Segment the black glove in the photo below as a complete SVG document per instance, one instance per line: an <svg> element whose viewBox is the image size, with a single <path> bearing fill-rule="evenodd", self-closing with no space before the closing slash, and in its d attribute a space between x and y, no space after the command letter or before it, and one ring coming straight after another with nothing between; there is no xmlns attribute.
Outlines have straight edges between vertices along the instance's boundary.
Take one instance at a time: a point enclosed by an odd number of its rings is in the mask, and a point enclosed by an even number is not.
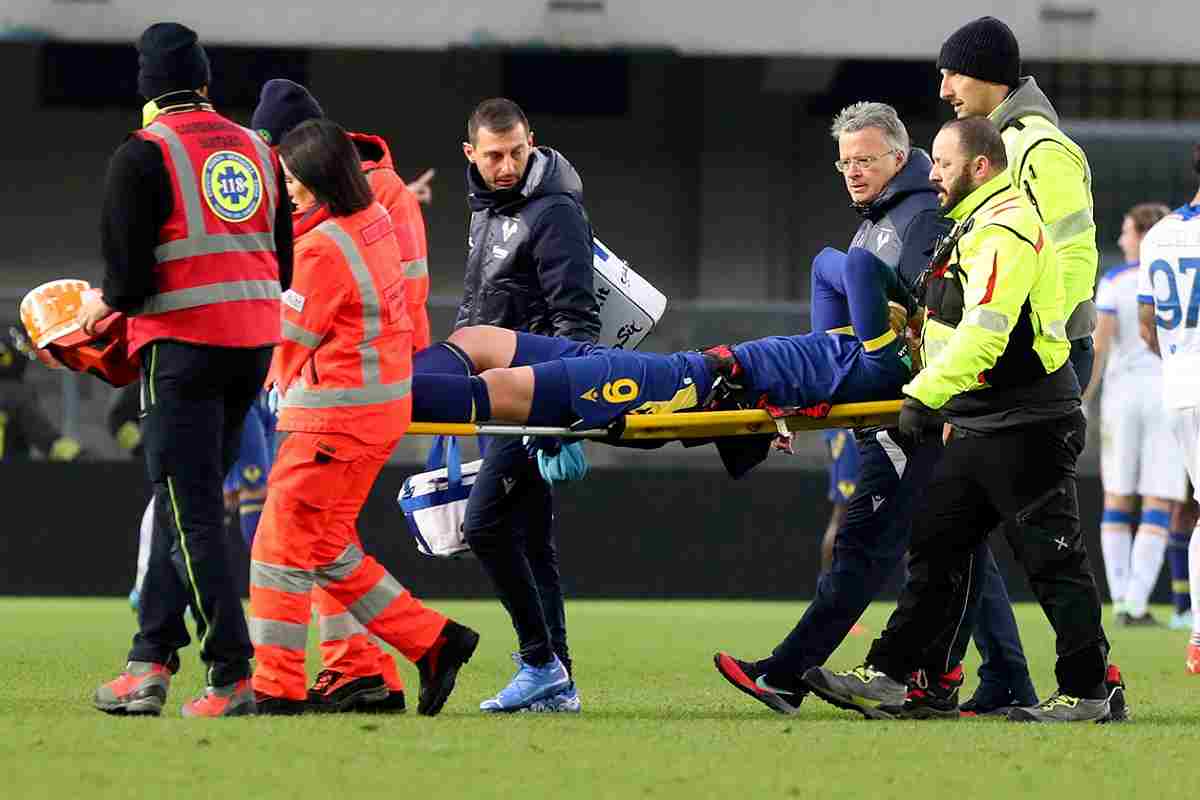
<svg viewBox="0 0 1200 800"><path fill-rule="evenodd" d="M531 458L535 458L538 451L544 452L549 456L555 456L560 452L563 442L560 437L552 436L530 436L524 438L524 445L527 452Z"/></svg>
<svg viewBox="0 0 1200 800"><path fill-rule="evenodd" d="M900 411L898 427L901 433L915 444L919 444L923 442L927 433L940 427L942 423L940 415L920 401L911 397L905 397Z"/></svg>

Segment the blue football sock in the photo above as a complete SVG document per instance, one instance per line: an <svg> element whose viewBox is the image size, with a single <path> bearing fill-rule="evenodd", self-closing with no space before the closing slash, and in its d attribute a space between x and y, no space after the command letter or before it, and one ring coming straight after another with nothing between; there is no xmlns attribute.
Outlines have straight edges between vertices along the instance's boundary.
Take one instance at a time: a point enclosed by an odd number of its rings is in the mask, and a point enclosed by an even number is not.
<svg viewBox="0 0 1200 800"><path fill-rule="evenodd" d="M413 404L412 417L414 421L460 423L486 421L491 417L491 407L487 387L483 380L474 376L439 374L414 374L412 388Z"/></svg>
<svg viewBox="0 0 1200 800"><path fill-rule="evenodd" d="M249 498L239 500L239 517L241 533L248 549L251 548L264 505L264 498Z"/></svg>
<svg viewBox="0 0 1200 800"><path fill-rule="evenodd" d="M413 374L439 374L464 376L474 374L475 367L471 359L461 348L447 341L441 341L413 354Z"/></svg>
<svg viewBox="0 0 1200 800"><path fill-rule="evenodd" d="M1171 577L1171 593L1176 613L1182 613L1191 608L1188 559L1188 552L1191 532L1170 532L1168 541L1167 556Z"/></svg>

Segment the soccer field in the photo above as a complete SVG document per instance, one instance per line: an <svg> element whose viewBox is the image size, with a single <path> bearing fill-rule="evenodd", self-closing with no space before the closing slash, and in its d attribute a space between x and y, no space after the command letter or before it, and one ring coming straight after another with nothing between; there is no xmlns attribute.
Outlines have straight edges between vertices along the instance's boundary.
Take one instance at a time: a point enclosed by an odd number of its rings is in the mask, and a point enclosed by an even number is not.
<svg viewBox="0 0 1200 800"><path fill-rule="evenodd" d="M870 723L810 697L796 717L779 716L730 687L710 665L714 649L749 657L765 654L795 620L802 604L727 602L572 602L568 609L583 715L482 716L475 708L510 677L513 636L504 612L493 602L446 602L433 604L481 631L484 639L440 717L348 715L203 721L180 719L179 704L200 688L202 672L190 647L162 718L112 718L91 709L90 693L119 669L135 625L128 607L120 599L0 599L4 633L0 663L0 769L8 798L194 797L251 798L524 798L874 798L1149 797L1188 797L1194 790L1200 750L1200 678L1184 674L1185 633L1110 627L1115 659L1126 672L1133 721L1127 725L1035 727L992 720ZM1039 693L1052 692L1053 644L1039 608L1025 604L1018 611ZM852 637L834 657L833 665L853 665L864 653L870 636ZM881 627L891 606L877 603L863 620L873 633ZM416 672L407 664L401 670L415 691ZM975 684L973 652L964 701ZM310 653L310 674L315 673L315 648Z"/></svg>

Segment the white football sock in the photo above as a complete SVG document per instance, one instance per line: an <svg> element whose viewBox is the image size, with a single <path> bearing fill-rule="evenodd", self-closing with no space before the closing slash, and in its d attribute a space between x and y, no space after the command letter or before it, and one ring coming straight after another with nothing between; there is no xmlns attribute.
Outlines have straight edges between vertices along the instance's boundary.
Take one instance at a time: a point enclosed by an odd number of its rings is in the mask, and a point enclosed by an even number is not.
<svg viewBox="0 0 1200 800"><path fill-rule="evenodd" d="M1126 610L1131 616L1140 617L1146 613L1150 596L1154 589L1164 562L1168 536L1167 529L1159 526L1142 522L1139 527L1133 543L1130 575L1126 597Z"/></svg>
<svg viewBox="0 0 1200 800"><path fill-rule="evenodd" d="M1122 604L1126 597L1129 579L1132 541L1132 527L1129 523L1106 522L1101 525L1101 541L1104 566L1111 600L1115 604Z"/></svg>
<svg viewBox="0 0 1200 800"><path fill-rule="evenodd" d="M152 497L143 515L140 527L136 577L134 589L140 593L144 583L151 551L154 521L154 501Z"/></svg>

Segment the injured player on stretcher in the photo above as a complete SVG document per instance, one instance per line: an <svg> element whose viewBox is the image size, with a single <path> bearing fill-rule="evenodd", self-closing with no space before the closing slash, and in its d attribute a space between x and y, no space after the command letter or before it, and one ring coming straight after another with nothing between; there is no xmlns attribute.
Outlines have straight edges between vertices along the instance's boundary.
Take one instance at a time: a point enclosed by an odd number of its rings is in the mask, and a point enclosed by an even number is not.
<svg viewBox="0 0 1200 800"><path fill-rule="evenodd" d="M896 399L913 372L902 330L914 303L889 267L866 250L852 247L848 254L826 248L813 262L812 334L774 336L733 345L667 354L640 353L486 326L467 327L414 356L413 420L425 422L506 422L587 430L608 428L628 414L656 414L698 410L727 410L740 408L803 409L811 415L823 415L831 404ZM722 451L731 474L741 475L765 456L765 446L762 455L736 469Z"/></svg>

